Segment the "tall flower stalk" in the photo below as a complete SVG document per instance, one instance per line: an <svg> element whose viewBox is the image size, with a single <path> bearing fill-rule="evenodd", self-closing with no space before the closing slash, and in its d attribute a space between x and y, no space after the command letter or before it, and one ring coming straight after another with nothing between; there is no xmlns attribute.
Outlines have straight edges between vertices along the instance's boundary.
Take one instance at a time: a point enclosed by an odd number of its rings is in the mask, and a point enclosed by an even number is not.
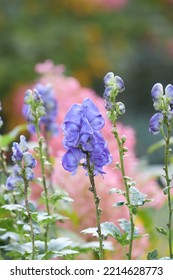
<svg viewBox="0 0 173 280"><path fill-rule="evenodd" d="M26 92L24 100L25 104L24 110L26 118L30 126L30 130L35 131L36 131L37 139L39 144L38 151L41 166L42 182L44 190L46 207L46 211L48 216L50 215L49 196L48 193L48 189L46 180L45 163L45 159L43 147L44 140L40 132L40 123L43 119L42 118L46 116L46 113L43 99L36 89L34 89L32 93L31 89ZM47 222L45 229L45 254L47 253L48 249L48 239L49 229L49 225Z"/></svg>
<svg viewBox="0 0 173 280"><path fill-rule="evenodd" d="M85 99L82 104L75 104L70 108L65 117L64 122L62 126L64 133L64 139L63 143L67 151L63 157L62 162L64 169L70 172L74 175L76 174L78 166L82 166L87 172L90 181L90 185L89 191L91 191L93 195L95 206L96 214L97 236L98 234L99 246L98 255L100 260L103 259L103 238L100 220L101 218L100 199L97 193L94 177L99 174L104 174L103 167L105 165L111 163L112 159L107 146L107 143L104 139L100 131L100 130L104 125L104 120L95 104L89 99Z"/></svg>
<svg viewBox="0 0 173 280"><path fill-rule="evenodd" d="M117 167L121 172L125 188L125 195L127 202L127 206L129 211L130 225L130 229L129 248L127 253L126 251L126 255L127 259L131 260L132 258L132 254L134 235L135 226L134 225L134 216L133 211L134 207L132 205L130 197L130 190L131 186L129 178L126 173L124 161L124 157L127 151L128 151L126 147L124 146L126 141L126 137L124 136L121 137L118 130L117 125L117 121L120 116L125 113L125 106L122 102L118 102L116 101L117 95L125 90L125 88L123 80L118 76L114 76L114 73L110 72L109 71L104 78L105 92L104 90L105 107L107 111L108 118L109 118L111 122L113 127L112 132L117 142L119 154L120 162Z"/></svg>
<svg viewBox="0 0 173 280"><path fill-rule="evenodd" d="M151 91L151 97L152 95L154 109L159 112L154 114L150 120L149 125L149 131L153 134L157 134L161 132L165 144L164 151L164 175L166 187L163 190L165 195L167 195L168 209L168 217L167 228L168 240L169 254L170 258L173 258L172 243L172 218L173 210L171 200L171 177L169 167L169 163L171 152L170 143L172 131L173 121L173 112L172 108L173 102L173 87L171 84L167 85L164 93L163 85L157 82L153 87Z"/></svg>
<svg viewBox="0 0 173 280"><path fill-rule="evenodd" d="M25 136L21 135L20 138L20 143L14 142L13 145L12 149L13 153L12 158L14 165L12 170L12 174L7 178L6 185L9 190L20 188L23 192L25 200L25 204L27 215L28 221L30 228L31 235L32 251L32 260L36 259L35 258L35 245L34 228L32 220L31 213L29 207L28 195L29 183L31 181L34 179L34 174L32 169L36 166L36 161L34 157L28 151L28 149Z"/></svg>

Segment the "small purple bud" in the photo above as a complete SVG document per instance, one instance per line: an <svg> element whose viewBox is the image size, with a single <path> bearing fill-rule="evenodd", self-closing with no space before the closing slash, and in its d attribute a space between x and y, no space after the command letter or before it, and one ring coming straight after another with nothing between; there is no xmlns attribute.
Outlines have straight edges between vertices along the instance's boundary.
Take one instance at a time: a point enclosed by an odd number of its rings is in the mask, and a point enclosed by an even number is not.
<svg viewBox="0 0 173 280"><path fill-rule="evenodd" d="M41 96L38 92L37 89L34 89L33 92L33 101L41 105L45 104L44 103L44 102Z"/></svg>
<svg viewBox="0 0 173 280"><path fill-rule="evenodd" d="M152 87L151 94L153 101L158 101L162 96L163 98L163 87L161 83L157 83Z"/></svg>
<svg viewBox="0 0 173 280"><path fill-rule="evenodd" d="M160 129L163 123L164 119L163 115L161 113L158 113L154 114L150 120L149 125L149 132L150 132L154 134L158 134L160 131Z"/></svg>
<svg viewBox="0 0 173 280"><path fill-rule="evenodd" d="M24 103L28 105L29 104L31 104L33 100L32 97L32 91L31 90L27 90L24 97Z"/></svg>
<svg viewBox="0 0 173 280"><path fill-rule="evenodd" d="M125 106L122 102L118 102L116 103L116 107L118 114L120 114L121 115L125 113Z"/></svg>
<svg viewBox="0 0 173 280"><path fill-rule="evenodd" d="M114 73L112 72L108 72L103 79L105 86L113 86L115 81L114 80Z"/></svg>
<svg viewBox="0 0 173 280"><path fill-rule="evenodd" d="M104 99L109 100L112 93L115 88L112 86L108 86L107 88L106 86L103 96Z"/></svg>
<svg viewBox="0 0 173 280"><path fill-rule="evenodd" d="M14 142L13 145L12 149L13 153L12 158L13 161L21 161L23 157L23 152L20 146L17 142Z"/></svg>
<svg viewBox="0 0 173 280"><path fill-rule="evenodd" d="M33 156L31 155L33 154L28 153L24 153L23 158L24 162L24 166L27 167L34 168L36 166L37 162Z"/></svg>
<svg viewBox="0 0 173 280"><path fill-rule="evenodd" d="M21 184L22 186L24 182L23 179L19 176L9 176L7 179L6 183L6 187L10 190L12 190L16 188L21 186Z"/></svg>
<svg viewBox="0 0 173 280"><path fill-rule="evenodd" d="M15 175L21 176L22 174L22 168L17 164L16 163L13 167L13 171Z"/></svg>
<svg viewBox="0 0 173 280"><path fill-rule="evenodd" d="M106 99L105 108L108 112L109 111L113 109L113 105L112 102L111 102L107 100Z"/></svg>
<svg viewBox="0 0 173 280"><path fill-rule="evenodd" d="M121 77L117 76L115 76L115 82L116 88L118 91L119 92L123 92L125 90L125 86L124 82Z"/></svg>
<svg viewBox="0 0 173 280"><path fill-rule="evenodd" d="M30 107L28 107L26 112L26 116L25 116L27 121L30 123L34 123L36 120L35 116L34 116Z"/></svg>
<svg viewBox="0 0 173 280"><path fill-rule="evenodd" d="M169 99L170 104L173 104L173 86L170 84L168 84L165 89L165 94L167 98L168 99Z"/></svg>
<svg viewBox="0 0 173 280"><path fill-rule="evenodd" d="M23 152L27 152L28 151L28 147L26 141L26 137L22 135L20 137L20 143L19 144Z"/></svg>
<svg viewBox="0 0 173 280"><path fill-rule="evenodd" d="M26 177L27 181L32 181L34 178L34 172L33 171L30 167L26 167L25 170Z"/></svg>

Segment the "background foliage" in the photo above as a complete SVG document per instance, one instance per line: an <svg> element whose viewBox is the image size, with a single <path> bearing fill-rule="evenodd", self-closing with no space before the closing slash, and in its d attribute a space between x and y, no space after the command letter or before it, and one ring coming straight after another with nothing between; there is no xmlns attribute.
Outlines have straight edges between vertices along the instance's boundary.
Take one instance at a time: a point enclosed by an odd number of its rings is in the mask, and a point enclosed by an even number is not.
<svg viewBox="0 0 173 280"><path fill-rule="evenodd" d="M150 101L150 90L153 84L159 81L165 85L172 82L173 58L173 0L131 0L125 1L116 0L112 1L60 0L49 1L45 0L16 0L12 1L0 0L0 77L0 97L4 103L9 103L10 96L19 85L33 80L36 76L33 71L35 64L49 58L57 64L65 64L67 74L79 79L82 85L92 87L101 95L103 91L102 78L107 71L112 71L121 76L125 81L127 93L123 98L128 109L124 120L127 124L131 123L136 128L138 141L137 148L138 155L144 155L149 144L155 140L146 133L148 129L148 120L144 113L152 114L152 105ZM12 127L12 109L10 114L4 116L8 126Z"/></svg>

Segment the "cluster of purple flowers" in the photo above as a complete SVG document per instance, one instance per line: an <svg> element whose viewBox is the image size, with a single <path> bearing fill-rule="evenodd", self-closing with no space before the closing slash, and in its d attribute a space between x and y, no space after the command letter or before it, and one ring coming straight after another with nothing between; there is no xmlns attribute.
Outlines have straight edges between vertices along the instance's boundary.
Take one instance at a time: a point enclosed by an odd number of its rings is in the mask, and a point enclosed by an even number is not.
<svg viewBox="0 0 173 280"><path fill-rule="evenodd" d="M165 89L165 95L164 92L163 86L161 83L157 83L152 87L151 94L153 102L154 109L158 112L153 115L150 120L149 125L149 131L154 134L158 134L161 130L163 126L164 122L165 119L166 121L169 125L172 120L173 122L173 108L172 110L173 102L173 86L170 84L167 85Z"/></svg>
<svg viewBox="0 0 173 280"><path fill-rule="evenodd" d="M63 157L62 162L64 169L70 172L74 175L77 171L78 166L81 165L87 170L87 156L89 156L90 164L93 167L94 175L100 174L104 174L103 169L102 171L104 165L111 163L112 158L109 152L107 143L104 139L100 131L103 127L105 123L103 118L95 104L88 98L84 100L82 104L75 104L70 108L65 117L62 127L64 133L64 137L63 144L67 151Z"/></svg>
<svg viewBox="0 0 173 280"><path fill-rule="evenodd" d="M107 111L113 111L117 113L117 115L120 115L125 113L125 105L121 102L116 102L116 98L118 94L119 93L124 91L125 89L124 81L123 81L121 77L117 76L115 76L113 72L108 72L105 76L103 80L104 81L105 89L103 96L106 102L105 107Z"/></svg>
<svg viewBox="0 0 173 280"><path fill-rule="evenodd" d="M52 135L56 135L58 132L58 126L56 122L57 114L58 110L57 101L54 97L54 93L52 88L51 85L45 85L38 83L33 91L33 96L31 91L29 90L26 92L24 101L25 103L23 109L23 113L29 123L29 130L31 133L35 133L35 125L36 117L40 118L39 119L39 123L40 127L44 129L45 132L52 136Z"/></svg>
<svg viewBox="0 0 173 280"><path fill-rule="evenodd" d="M9 190L12 190L18 187L22 187L24 184L24 180L29 181L33 180L34 179L34 175L33 168L36 166L37 162L33 156L33 155L28 152L28 147L27 145L25 136L21 135L20 137L20 141L19 143L15 142L13 143L12 150L13 154L12 155L12 160L14 163L14 165L12 169L12 174L7 178L6 185Z"/></svg>

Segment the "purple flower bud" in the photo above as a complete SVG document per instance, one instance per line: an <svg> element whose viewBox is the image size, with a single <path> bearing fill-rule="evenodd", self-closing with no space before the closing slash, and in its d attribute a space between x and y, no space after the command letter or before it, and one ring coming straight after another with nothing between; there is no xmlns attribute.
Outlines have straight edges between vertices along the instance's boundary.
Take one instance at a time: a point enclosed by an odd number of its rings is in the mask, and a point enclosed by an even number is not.
<svg viewBox="0 0 173 280"><path fill-rule="evenodd" d="M34 123L36 120L35 116L34 116L32 111L30 107L26 107L26 110L22 110L25 111L26 114L25 115L27 122L32 123Z"/></svg>
<svg viewBox="0 0 173 280"><path fill-rule="evenodd" d="M33 92L33 101L41 105L45 104L44 103L43 100L41 96L38 92L37 89L34 89Z"/></svg>
<svg viewBox="0 0 173 280"><path fill-rule="evenodd" d="M111 96L112 92L116 89L112 86L107 86L109 87L106 87L104 92L103 97L105 100L109 100Z"/></svg>
<svg viewBox="0 0 173 280"><path fill-rule="evenodd" d="M34 168L36 166L37 162L34 157L30 153L26 152L25 154L24 152L23 159L25 168L26 167Z"/></svg>
<svg viewBox="0 0 173 280"><path fill-rule="evenodd" d="M19 176L9 176L7 179L6 183L6 187L10 190L12 190L18 187L19 187L24 184L24 183L23 179Z"/></svg>
<svg viewBox="0 0 173 280"><path fill-rule="evenodd" d="M153 101L157 101L156 102L161 98L163 97L163 87L161 83L157 83L152 87L151 94Z"/></svg>
<svg viewBox="0 0 173 280"><path fill-rule="evenodd" d="M114 84L115 81L114 80L114 73L112 72L108 72L103 79L105 86L115 85Z"/></svg>
<svg viewBox="0 0 173 280"><path fill-rule="evenodd" d="M121 102L117 102L116 105L116 109L119 115L120 114L121 115L125 113L125 105Z"/></svg>
<svg viewBox="0 0 173 280"><path fill-rule="evenodd" d="M28 151L28 147L26 141L26 137L22 135L20 137L20 143L19 144L23 152L27 152Z"/></svg>
<svg viewBox="0 0 173 280"><path fill-rule="evenodd" d="M13 152L12 159L14 162L17 161L21 161L23 157L23 152L20 146L17 142L14 142L13 145L12 150Z"/></svg>
<svg viewBox="0 0 173 280"><path fill-rule="evenodd" d="M161 113L157 113L155 114L154 114L150 120L149 125L149 132L154 133L152 134L157 134L159 133L164 120L164 118L162 114Z"/></svg>
<svg viewBox="0 0 173 280"><path fill-rule="evenodd" d="M21 176L22 174L22 170L21 166L20 166L17 164L16 163L13 167L13 171L15 175Z"/></svg>
<svg viewBox="0 0 173 280"><path fill-rule="evenodd" d="M121 77L117 76L115 76L115 82L116 88L118 91L119 92L123 92L125 90L125 86L124 82Z"/></svg>
<svg viewBox="0 0 173 280"><path fill-rule="evenodd" d="M32 95L32 91L31 90L27 90L24 97L24 103L27 104L31 104L33 100Z"/></svg>
<svg viewBox="0 0 173 280"><path fill-rule="evenodd" d="M28 181L32 181L34 178L34 174L33 170L29 167L26 167L25 170L25 174L27 182Z"/></svg>
<svg viewBox="0 0 173 280"><path fill-rule="evenodd" d="M112 102L111 102L107 100L106 99L105 108L108 112L109 111L113 109L113 105Z"/></svg>
<svg viewBox="0 0 173 280"><path fill-rule="evenodd" d="M171 105L172 103L173 105L173 86L170 84L168 84L165 89L165 94Z"/></svg>
<svg viewBox="0 0 173 280"><path fill-rule="evenodd" d="M64 169L70 172L72 172L72 175L75 175L77 171L78 166L80 162L85 156L79 149L75 148L72 148L68 150L65 154L62 159L62 165Z"/></svg>

